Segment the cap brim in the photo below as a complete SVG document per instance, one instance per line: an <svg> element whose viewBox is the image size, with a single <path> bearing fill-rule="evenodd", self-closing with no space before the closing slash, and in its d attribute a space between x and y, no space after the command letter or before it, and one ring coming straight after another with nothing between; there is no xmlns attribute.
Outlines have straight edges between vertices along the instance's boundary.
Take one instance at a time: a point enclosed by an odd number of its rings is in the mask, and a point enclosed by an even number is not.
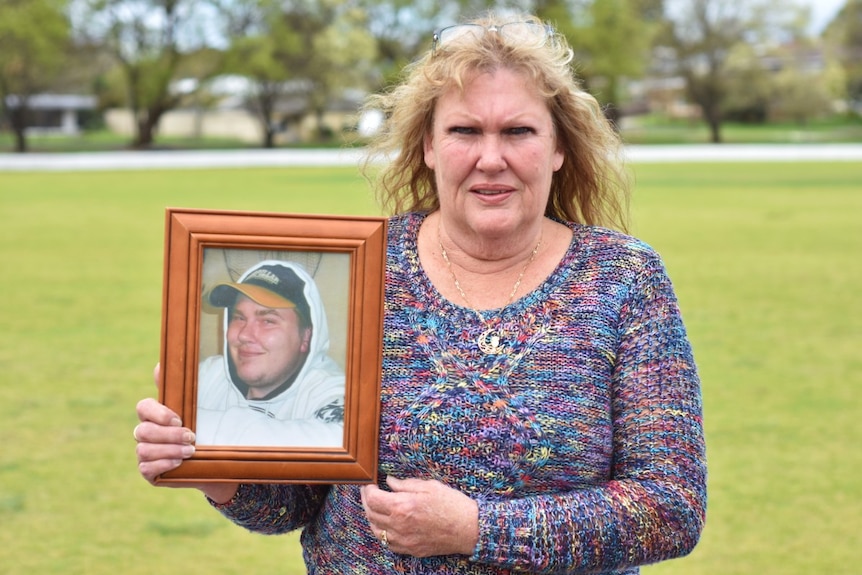
<svg viewBox="0 0 862 575"><path fill-rule="evenodd" d="M297 307L294 303L271 291L263 287L251 284L222 283L215 286L210 293L209 300L211 304L217 307L229 307L233 305L238 293L246 296L256 303L265 307L279 309L291 309Z"/></svg>

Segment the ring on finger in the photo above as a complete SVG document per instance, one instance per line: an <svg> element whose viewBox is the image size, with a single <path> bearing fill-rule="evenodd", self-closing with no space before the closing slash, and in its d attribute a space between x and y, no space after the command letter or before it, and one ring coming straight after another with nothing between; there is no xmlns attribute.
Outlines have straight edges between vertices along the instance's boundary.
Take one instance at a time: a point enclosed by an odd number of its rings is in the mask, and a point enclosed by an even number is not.
<svg viewBox="0 0 862 575"><path fill-rule="evenodd" d="M388 548L389 544L389 543L386 530L381 531L380 539L381 543L384 548Z"/></svg>

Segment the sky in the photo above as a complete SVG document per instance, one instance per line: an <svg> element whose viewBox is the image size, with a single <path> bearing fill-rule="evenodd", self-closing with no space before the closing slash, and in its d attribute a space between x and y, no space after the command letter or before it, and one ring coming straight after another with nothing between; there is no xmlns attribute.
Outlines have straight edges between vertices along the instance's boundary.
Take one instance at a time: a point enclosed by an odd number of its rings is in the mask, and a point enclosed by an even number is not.
<svg viewBox="0 0 862 575"><path fill-rule="evenodd" d="M835 15L845 4L846 0L797 0L800 5L806 5L811 7L812 11L812 21L813 31L819 32L832 20Z"/></svg>

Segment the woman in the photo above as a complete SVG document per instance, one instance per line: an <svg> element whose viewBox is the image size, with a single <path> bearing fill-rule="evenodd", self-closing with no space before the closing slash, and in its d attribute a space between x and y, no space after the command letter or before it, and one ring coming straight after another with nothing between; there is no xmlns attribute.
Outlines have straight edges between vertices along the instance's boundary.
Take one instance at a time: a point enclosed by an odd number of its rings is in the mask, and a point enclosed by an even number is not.
<svg viewBox="0 0 862 575"><path fill-rule="evenodd" d="M639 565L685 555L695 546L704 524L706 476L699 381L672 287L658 256L644 243L596 224L625 223L625 180L616 164L618 140L593 99L575 84L570 67L571 51L552 29L533 19L501 21L492 18L438 31L432 51L410 68L404 84L369 103L385 111L388 123L372 150L396 158L378 176L382 202L398 214L390 220L384 328L380 463L380 486L199 485L220 512L241 526L269 534L303 527L302 544L309 573L637 573ZM150 481L193 451L193 434L154 399L139 403L138 455L141 474Z"/></svg>

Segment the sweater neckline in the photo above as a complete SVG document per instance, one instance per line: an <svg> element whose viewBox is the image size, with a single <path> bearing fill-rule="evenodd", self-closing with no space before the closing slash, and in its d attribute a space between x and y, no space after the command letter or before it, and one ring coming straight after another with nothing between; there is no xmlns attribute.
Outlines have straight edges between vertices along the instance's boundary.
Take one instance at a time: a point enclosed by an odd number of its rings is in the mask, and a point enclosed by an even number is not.
<svg viewBox="0 0 862 575"><path fill-rule="evenodd" d="M521 314L527 309L545 300L578 268L585 258L582 252L585 247L583 240L585 227L574 222L560 221L572 231L572 238L564 255L553 270L538 287L514 300L504 307L485 310L481 312L487 317L496 316L501 317ZM458 313L476 315L474 310L444 297L431 281L421 263L418 254L418 239L419 229L428 214L423 212L413 212L406 215L404 234L401 239L403 247L402 255L410 269L412 278L410 289L420 301L425 300L429 307L440 310L444 313L454 311Z"/></svg>

